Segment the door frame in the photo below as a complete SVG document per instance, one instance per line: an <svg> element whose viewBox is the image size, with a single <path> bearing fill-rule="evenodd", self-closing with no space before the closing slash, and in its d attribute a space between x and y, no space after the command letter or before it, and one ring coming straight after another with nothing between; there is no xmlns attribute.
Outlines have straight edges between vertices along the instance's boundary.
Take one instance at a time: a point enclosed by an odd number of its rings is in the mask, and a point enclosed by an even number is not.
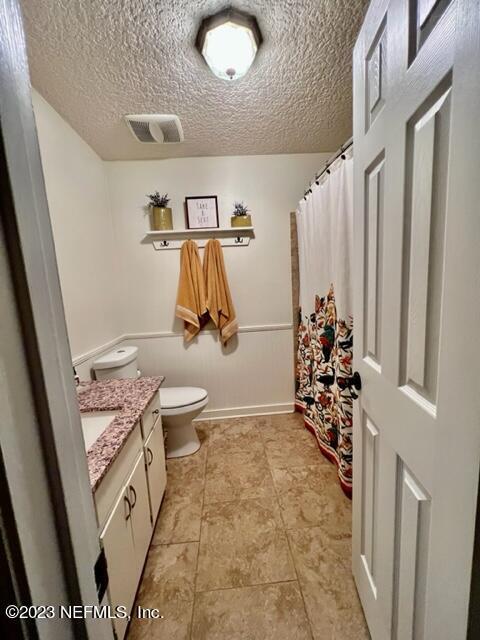
<svg viewBox="0 0 480 640"><path fill-rule="evenodd" d="M16 528L32 604L98 605L93 567L100 551L96 519L82 434L54 245L31 97L31 89L21 11L17 0L0 0L0 120L1 124L0 277L4 281L5 303L11 295L12 305L5 306L5 315L18 322L4 324L0 330L0 403L2 407L0 442ZM109 620L57 620L43 620L37 626L39 637L52 639L87 638L114 638Z"/></svg>

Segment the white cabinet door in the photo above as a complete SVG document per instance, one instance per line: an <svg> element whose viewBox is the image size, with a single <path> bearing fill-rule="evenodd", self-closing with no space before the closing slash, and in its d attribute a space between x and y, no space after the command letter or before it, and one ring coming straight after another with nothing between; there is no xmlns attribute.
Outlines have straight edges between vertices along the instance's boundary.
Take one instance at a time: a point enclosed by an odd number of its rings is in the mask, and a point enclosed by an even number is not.
<svg viewBox="0 0 480 640"><path fill-rule="evenodd" d="M478 380L480 298L478 291L480 264L480 189L478 151L480 144L478 118L480 111L480 3L476 0L372 0L354 52L355 333L354 360L363 382L354 417L353 569L372 639L465 640L467 633L480 459L480 428Z"/></svg>
<svg viewBox="0 0 480 640"><path fill-rule="evenodd" d="M127 607L129 612L133 603L137 585L135 554L131 523L131 509L125 490L119 497L100 537L106 555L109 580L108 590L112 607L121 606ZM119 640L124 636L127 624L127 619L116 619L114 623L116 632Z"/></svg>
<svg viewBox="0 0 480 640"><path fill-rule="evenodd" d="M166 486L166 477L165 454L161 419L159 419L145 444L145 456L147 464L147 471L153 524L155 523Z"/></svg>
<svg viewBox="0 0 480 640"><path fill-rule="evenodd" d="M135 556L135 585L137 584L141 574L151 538L152 532L152 523L151 519L144 456L142 452L138 457L131 475L128 481L126 490L131 506L131 523L132 527Z"/></svg>

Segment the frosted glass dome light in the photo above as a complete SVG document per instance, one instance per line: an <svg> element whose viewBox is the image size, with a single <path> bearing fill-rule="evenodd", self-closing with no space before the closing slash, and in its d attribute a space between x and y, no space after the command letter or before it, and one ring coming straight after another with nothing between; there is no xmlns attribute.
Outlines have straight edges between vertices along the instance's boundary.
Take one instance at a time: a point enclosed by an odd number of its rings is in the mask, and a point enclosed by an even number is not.
<svg viewBox="0 0 480 640"><path fill-rule="evenodd" d="M227 9L203 20L198 33L196 45L210 68L217 77L227 80L232 80L240 78L246 74L253 62L262 39L255 17L233 9Z"/></svg>

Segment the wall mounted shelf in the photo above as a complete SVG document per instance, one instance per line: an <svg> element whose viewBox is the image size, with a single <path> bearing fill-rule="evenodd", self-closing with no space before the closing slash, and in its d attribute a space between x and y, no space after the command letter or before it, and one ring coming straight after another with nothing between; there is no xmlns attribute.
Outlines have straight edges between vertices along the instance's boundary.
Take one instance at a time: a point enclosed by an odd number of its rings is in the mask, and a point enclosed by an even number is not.
<svg viewBox="0 0 480 640"><path fill-rule="evenodd" d="M220 240L222 247L229 246L229 247L248 246L250 242L254 237L254 227L240 227L230 228L200 229L190 229L159 231L149 231L145 236L143 242L151 242L156 250L163 250L180 249L183 243L189 239L195 240L200 248L204 248L207 241L212 238L216 238Z"/></svg>

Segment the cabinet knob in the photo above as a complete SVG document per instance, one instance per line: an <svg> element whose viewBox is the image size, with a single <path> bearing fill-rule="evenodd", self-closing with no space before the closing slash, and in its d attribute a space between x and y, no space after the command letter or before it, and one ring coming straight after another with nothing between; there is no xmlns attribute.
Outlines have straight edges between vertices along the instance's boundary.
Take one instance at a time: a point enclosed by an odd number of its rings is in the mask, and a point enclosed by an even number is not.
<svg viewBox="0 0 480 640"><path fill-rule="evenodd" d="M158 408L152 411L152 415L157 415L161 412L160 411Z"/></svg>

